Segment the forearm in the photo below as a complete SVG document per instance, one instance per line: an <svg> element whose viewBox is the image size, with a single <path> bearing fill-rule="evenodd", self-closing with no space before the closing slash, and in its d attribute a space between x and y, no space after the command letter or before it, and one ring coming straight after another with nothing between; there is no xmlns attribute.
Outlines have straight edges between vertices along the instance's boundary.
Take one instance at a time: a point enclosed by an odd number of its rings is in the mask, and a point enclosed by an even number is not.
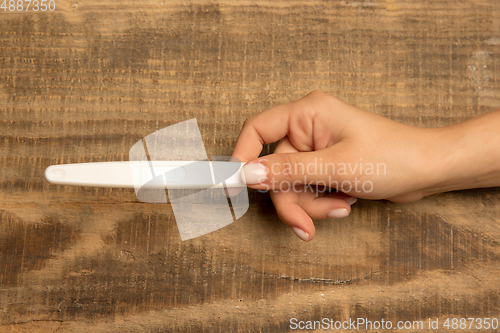
<svg viewBox="0 0 500 333"><path fill-rule="evenodd" d="M500 109L471 119L458 124L442 128L432 129L430 155L433 160L429 163L434 169L426 172L433 172L433 182L431 186L423 191L425 195L442 192L462 189L500 186Z"/></svg>

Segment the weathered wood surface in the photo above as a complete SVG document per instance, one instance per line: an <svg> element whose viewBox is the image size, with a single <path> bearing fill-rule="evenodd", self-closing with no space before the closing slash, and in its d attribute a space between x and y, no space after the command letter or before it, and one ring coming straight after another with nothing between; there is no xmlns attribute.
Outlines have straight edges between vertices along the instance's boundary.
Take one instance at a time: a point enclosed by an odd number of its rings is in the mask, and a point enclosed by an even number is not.
<svg viewBox="0 0 500 333"><path fill-rule="evenodd" d="M453 317L500 317L500 190L482 189L436 195L409 205L359 200L348 219L317 221L317 237L306 245L277 219L269 196L250 191L250 209L243 218L220 231L181 243L170 205L140 203L131 190L52 186L43 180L44 167L58 163L127 160L131 144L156 130L187 119L198 118L208 155L229 155L245 118L269 107L299 98L313 89L321 89L352 104L408 124L433 127L451 124L500 107L500 4L497 0L475 1L223 1L56 1L55 12L0 13L0 331L239 332L286 332L291 317L307 320L363 318L374 320L422 320Z"/></svg>

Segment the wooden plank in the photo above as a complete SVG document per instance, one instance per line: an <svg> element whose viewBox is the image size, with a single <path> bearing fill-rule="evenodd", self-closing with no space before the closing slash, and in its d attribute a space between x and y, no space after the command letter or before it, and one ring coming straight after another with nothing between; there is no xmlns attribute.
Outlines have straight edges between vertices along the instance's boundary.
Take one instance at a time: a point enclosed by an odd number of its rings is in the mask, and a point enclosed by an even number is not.
<svg viewBox="0 0 500 333"><path fill-rule="evenodd" d="M128 160L129 147L141 138L161 128L192 118L198 119L208 156L229 155L245 118L272 106L299 98L318 88L350 103L401 122L417 126L434 127L452 124L500 107L500 3L496 1L315 1L152 1L141 3L129 1L56 1L54 12L0 12L0 331L60 331L279 332L289 330L289 320L351 319L424 321L454 317L500 318L499 280L500 190L482 189L436 195L411 204L359 200L346 219L317 221L317 237L310 243L302 243L277 218L268 195L250 191L250 209L240 220L214 233L181 243L170 204L139 203L132 190L53 186L42 179L46 166L58 163ZM263 154L271 153L272 145L265 147Z"/></svg>

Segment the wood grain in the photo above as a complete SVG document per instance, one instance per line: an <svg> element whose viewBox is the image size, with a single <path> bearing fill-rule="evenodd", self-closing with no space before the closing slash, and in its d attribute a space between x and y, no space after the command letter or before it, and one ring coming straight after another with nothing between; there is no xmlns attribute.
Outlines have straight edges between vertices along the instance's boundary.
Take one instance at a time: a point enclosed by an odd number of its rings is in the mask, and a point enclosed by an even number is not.
<svg viewBox="0 0 500 333"><path fill-rule="evenodd" d="M411 321L455 317L500 317L500 191L494 188L439 194L411 204L358 200L347 219L317 221L317 237L309 244L302 243L277 218L268 196L250 190L250 209L240 220L214 233L181 243L170 204L139 203L132 190L53 186L43 180L43 171L48 165L60 163L128 160L128 150L137 140L161 128L192 118L198 119L208 156L230 155L243 121L251 115L319 89L354 105L407 124L431 128L452 124L500 107L500 4L497 0L473 1L273 1L129 1L57 0L54 12L0 12L0 332L133 332L288 332L291 317L307 320L362 318ZM265 147L263 154L271 153L273 145Z"/></svg>

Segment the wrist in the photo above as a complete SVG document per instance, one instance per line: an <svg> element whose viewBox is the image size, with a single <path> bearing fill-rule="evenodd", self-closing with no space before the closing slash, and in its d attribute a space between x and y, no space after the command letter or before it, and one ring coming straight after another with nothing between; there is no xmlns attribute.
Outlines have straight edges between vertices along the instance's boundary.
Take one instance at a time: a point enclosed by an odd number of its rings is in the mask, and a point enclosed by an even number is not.
<svg viewBox="0 0 500 333"><path fill-rule="evenodd" d="M500 152L499 148L500 140L496 127L500 118L500 112L497 111L474 118L459 124L441 128L428 129L428 154L429 164L426 172L430 175L428 185L423 190L424 196L436 193L464 189L484 187L500 186Z"/></svg>
<svg viewBox="0 0 500 333"><path fill-rule="evenodd" d="M428 176L428 181L425 188L422 191L424 196L442 192L450 191L458 189L465 180L466 174L461 165L461 161L464 161L465 156L468 149L465 143L458 134L456 129L452 125L447 127L428 129L427 144L428 149L426 153L427 161L427 168L425 172Z"/></svg>

